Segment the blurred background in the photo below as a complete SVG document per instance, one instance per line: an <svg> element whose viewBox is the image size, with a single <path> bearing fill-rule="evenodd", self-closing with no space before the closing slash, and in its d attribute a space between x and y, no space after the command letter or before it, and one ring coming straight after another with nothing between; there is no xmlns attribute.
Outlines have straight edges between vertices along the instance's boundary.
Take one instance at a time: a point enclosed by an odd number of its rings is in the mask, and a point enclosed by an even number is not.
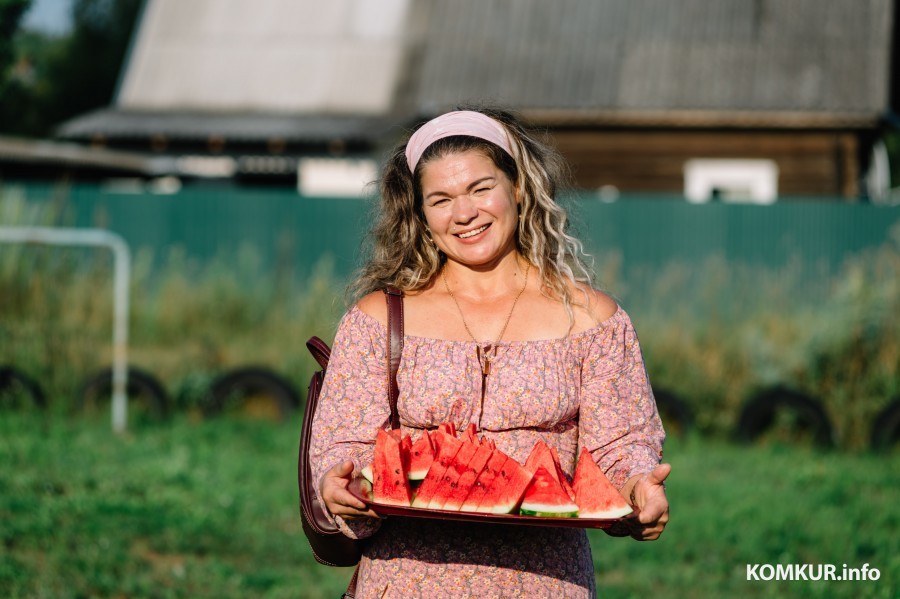
<svg viewBox="0 0 900 599"><path fill-rule="evenodd" d="M292 470L305 388L315 365L303 344L313 334L330 341L346 303L343 288L367 254L366 233L377 198L372 184L388 151L418 123L462 104L497 104L512 108L562 152L572 168L572 187L561 196L575 233L593 256L598 285L618 299L637 324L675 467L671 493L694 508L658 548L632 547L594 536L599 586L625 597L649 591L677 596L898 596L900 571L898 492L900 421L900 36L897 0L378 0L0 0L0 420L0 450L14 467L0 477L0 533L5 547L0 586L7 596L334 596L347 574L312 565L297 523ZM14 241L31 227L114 232L128 247L128 436L109 431L114 301L114 260L107 248ZM883 578L867 586L812 583L771 587L745 581L743 566L766 561L878 565ZM814 512L831 525L813 537L797 524ZM768 510L786 497L792 509Z"/></svg>

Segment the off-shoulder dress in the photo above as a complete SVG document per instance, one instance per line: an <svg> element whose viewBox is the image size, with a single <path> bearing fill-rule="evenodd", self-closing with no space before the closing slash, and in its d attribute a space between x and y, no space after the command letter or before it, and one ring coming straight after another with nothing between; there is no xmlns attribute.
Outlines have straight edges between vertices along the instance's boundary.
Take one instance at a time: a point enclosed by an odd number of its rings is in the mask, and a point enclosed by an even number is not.
<svg viewBox="0 0 900 599"><path fill-rule="evenodd" d="M405 336L398 374L399 391L398 408L402 430L416 438L422 429L432 429L442 422L453 421L459 430L474 421L480 435L494 439L497 448L523 463L538 438L556 447L564 470L572 474L580 447L586 447L614 484L620 487L630 476L652 470L661 460L664 436L635 330L626 312L620 306L612 316L589 330L558 339L500 342L482 394L482 372L474 342ZM380 520L367 518L343 521L339 516L335 520L348 537L373 537L360 563L357 597L555 597L595 597L595 574L590 546L584 529L448 522L393 517ZM317 411L310 452L314 481L343 460L352 459L358 470L372 461L376 429L389 427L386 361L386 326L355 306L344 316L338 328Z"/></svg>

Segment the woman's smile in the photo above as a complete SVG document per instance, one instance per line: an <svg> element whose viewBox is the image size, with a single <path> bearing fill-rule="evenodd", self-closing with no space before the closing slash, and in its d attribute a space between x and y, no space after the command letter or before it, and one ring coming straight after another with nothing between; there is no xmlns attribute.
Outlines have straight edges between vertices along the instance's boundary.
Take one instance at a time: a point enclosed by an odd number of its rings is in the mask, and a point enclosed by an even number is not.
<svg viewBox="0 0 900 599"><path fill-rule="evenodd" d="M490 226L490 224L486 224L482 226L464 233L457 234L457 237L464 239L468 239L474 237L479 234L487 230Z"/></svg>

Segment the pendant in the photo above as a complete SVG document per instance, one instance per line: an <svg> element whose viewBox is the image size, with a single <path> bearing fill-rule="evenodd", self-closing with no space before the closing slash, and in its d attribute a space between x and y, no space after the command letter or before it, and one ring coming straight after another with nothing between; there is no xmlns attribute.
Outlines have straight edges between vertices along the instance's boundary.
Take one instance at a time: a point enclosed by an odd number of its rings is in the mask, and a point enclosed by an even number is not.
<svg viewBox="0 0 900 599"><path fill-rule="evenodd" d="M485 377L491 375L491 355L492 345L487 345L483 347L479 347L480 360L482 365L482 372Z"/></svg>

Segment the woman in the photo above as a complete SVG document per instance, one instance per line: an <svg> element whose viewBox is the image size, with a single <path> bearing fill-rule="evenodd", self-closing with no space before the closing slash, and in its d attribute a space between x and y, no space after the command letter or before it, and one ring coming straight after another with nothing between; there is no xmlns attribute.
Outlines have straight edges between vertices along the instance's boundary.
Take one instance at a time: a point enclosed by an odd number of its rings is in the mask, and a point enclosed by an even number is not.
<svg viewBox="0 0 900 599"><path fill-rule="evenodd" d="M512 116L499 110L449 112L423 125L389 160L382 175L380 220L375 224L375 252L354 285L359 302L341 319L314 424L311 460L324 504L346 535L372 538L360 564L357 597L585 597L594 595L594 568L586 533L583 529L469 524L402 518L380 520L345 488L353 476L372 459L376 429L390 426L384 354L387 316L382 288L391 284L405 291L405 338L398 375L398 410L403 431L414 435L450 420L460 429L471 422L501 450L523 463L538 438L557 448L564 469L572 474L579 447L585 447L641 514L629 531L636 539L657 539L669 517L663 482L670 466L659 465L664 437L633 327L626 313L608 296L592 288L579 241L566 234L566 215L553 199L564 172L557 154L530 136Z"/></svg>

